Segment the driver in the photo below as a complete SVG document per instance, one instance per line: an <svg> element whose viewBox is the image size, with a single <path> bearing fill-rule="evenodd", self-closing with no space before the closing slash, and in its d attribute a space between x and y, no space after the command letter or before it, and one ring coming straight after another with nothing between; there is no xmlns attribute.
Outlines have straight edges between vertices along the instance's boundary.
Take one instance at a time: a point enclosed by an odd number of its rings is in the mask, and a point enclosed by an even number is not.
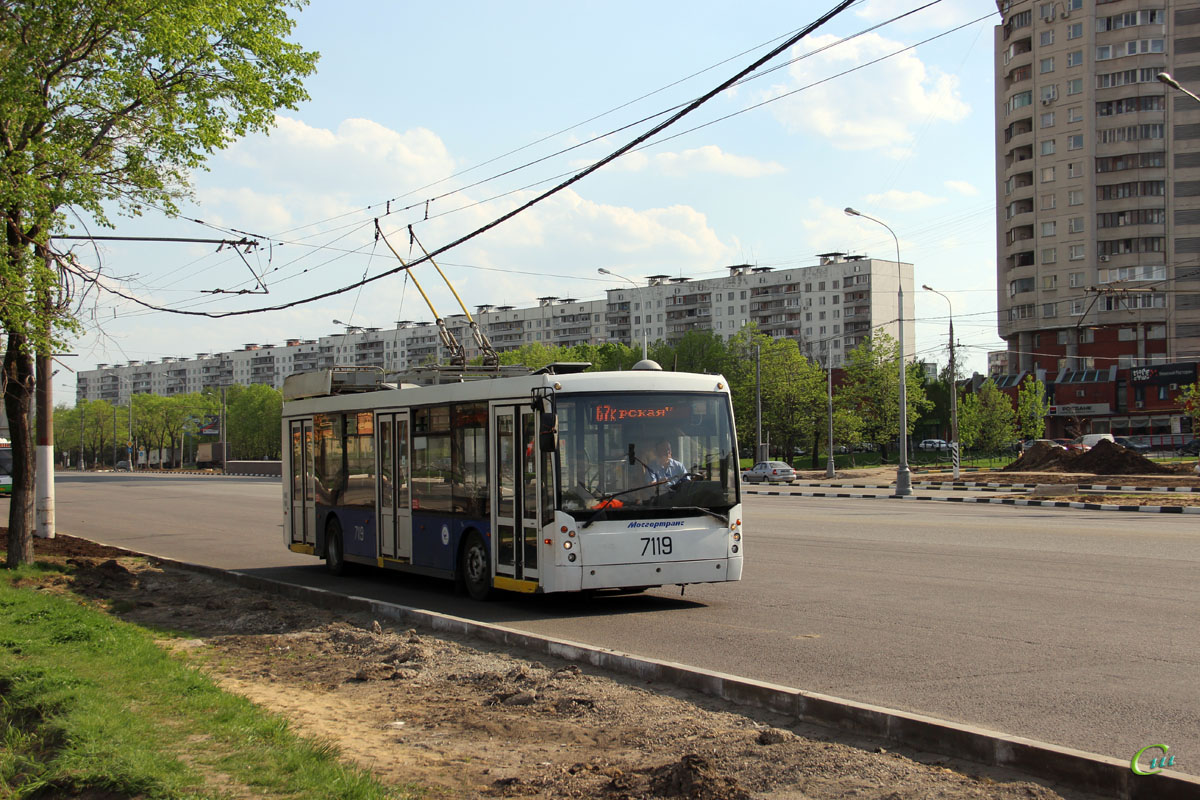
<svg viewBox="0 0 1200 800"><path fill-rule="evenodd" d="M668 481L667 486L673 486L686 476L686 471L681 462L673 458L670 442L665 439L660 439L655 442L653 457L648 465L648 477L652 483Z"/></svg>

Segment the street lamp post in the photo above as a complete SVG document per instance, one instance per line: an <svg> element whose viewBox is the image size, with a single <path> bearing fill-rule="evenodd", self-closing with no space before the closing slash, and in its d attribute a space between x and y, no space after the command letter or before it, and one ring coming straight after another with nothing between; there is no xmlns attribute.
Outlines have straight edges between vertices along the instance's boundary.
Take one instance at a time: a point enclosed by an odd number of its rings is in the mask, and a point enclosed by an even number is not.
<svg viewBox="0 0 1200 800"><path fill-rule="evenodd" d="M908 465L907 452L908 447L906 381L903 285L900 269L900 251L898 238L890 226L880 220L860 212L850 207L846 207L843 212L848 215L867 219L885 227L893 237L896 246L897 280L898 284L897 297L898 301L899 387L899 456L896 483L896 495L901 496L912 495L911 478Z"/></svg>
<svg viewBox="0 0 1200 800"><path fill-rule="evenodd" d="M597 269L599 273L619 278L628 282L636 289L640 288L636 282L624 276L623 276L602 267ZM643 325L643 360L648 359L647 325Z"/></svg>
<svg viewBox="0 0 1200 800"><path fill-rule="evenodd" d="M952 304L949 298L941 292L934 289L927 285L923 285L922 288L933 293L937 294L946 300L950 309L949 324L949 360L952 425L951 430L951 445L953 465L953 479L958 480L960 473L960 461L958 435L958 424L956 394L957 396L955 349L953 326Z"/></svg>

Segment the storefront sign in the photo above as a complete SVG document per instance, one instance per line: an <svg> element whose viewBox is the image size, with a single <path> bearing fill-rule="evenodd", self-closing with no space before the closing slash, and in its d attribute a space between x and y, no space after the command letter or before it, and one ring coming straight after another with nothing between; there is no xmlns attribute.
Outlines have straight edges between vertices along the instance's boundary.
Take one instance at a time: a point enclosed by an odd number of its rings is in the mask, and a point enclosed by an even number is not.
<svg viewBox="0 0 1200 800"><path fill-rule="evenodd" d="M1197 365L1193 363L1175 363L1131 368L1130 373L1133 383L1174 384L1187 384L1196 381Z"/></svg>
<svg viewBox="0 0 1200 800"><path fill-rule="evenodd" d="M1049 413L1050 416L1091 416L1111 413L1111 405L1107 403L1100 403L1098 404L1085 404L1051 405Z"/></svg>

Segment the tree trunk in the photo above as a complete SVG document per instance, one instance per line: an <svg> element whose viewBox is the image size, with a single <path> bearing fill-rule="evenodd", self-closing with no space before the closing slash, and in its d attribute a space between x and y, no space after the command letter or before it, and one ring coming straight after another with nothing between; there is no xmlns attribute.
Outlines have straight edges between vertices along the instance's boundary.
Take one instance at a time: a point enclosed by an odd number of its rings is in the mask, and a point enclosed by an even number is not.
<svg viewBox="0 0 1200 800"><path fill-rule="evenodd" d="M34 364L32 354L25 349L26 339L19 334L10 332L4 357L4 395L5 409L9 422L13 463L7 551L7 566L11 568L34 562L33 538L35 524L34 491L35 480L34 447L31 424L31 412L34 389Z"/></svg>

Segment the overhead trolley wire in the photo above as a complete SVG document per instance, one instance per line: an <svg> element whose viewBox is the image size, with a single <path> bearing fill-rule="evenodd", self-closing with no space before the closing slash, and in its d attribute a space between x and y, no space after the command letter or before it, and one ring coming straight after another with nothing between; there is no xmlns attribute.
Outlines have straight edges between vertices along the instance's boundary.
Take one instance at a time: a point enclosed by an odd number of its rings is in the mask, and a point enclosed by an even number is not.
<svg viewBox="0 0 1200 800"><path fill-rule="evenodd" d="M102 286L106 291L148 308L178 315L223 318L282 310L338 295L400 272L450 250L492 229L567 188L640 145L685 117L744 77L827 23L853 4L854 0L842 0L836 6L737 73L693 101L670 117L569 178L501 216L409 263L342 287L290 302L251 309L218 312L172 309L153 305L121 291ZM74 264L75 269L82 269Z"/></svg>

